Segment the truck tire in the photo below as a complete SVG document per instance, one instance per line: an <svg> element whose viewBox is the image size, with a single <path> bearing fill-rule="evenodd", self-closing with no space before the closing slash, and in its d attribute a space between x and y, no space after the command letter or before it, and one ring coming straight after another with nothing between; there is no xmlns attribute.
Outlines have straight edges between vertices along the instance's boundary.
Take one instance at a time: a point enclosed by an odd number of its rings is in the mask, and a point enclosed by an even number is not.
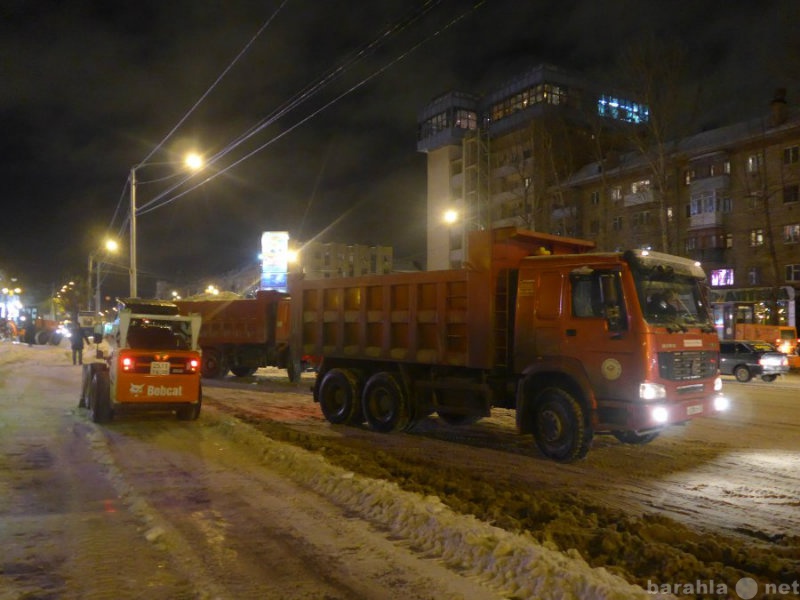
<svg viewBox="0 0 800 600"><path fill-rule="evenodd" d="M36 345L44 345L48 344L51 337L51 332L43 330L44 331L39 331L35 333L34 337L34 341Z"/></svg>
<svg viewBox="0 0 800 600"><path fill-rule="evenodd" d="M734 369L733 373L737 381L744 383L749 382L752 377L751 373L746 365L739 365Z"/></svg>
<svg viewBox="0 0 800 600"><path fill-rule="evenodd" d="M289 357L286 364L287 375L291 383L297 383L299 382L304 371L304 366L302 362L298 362Z"/></svg>
<svg viewBox="0 0 800 600"><path fill-rule="evenodd" d="M586 422L581 405L572 395L565 390L557 387L550 387L544 389L535 396L533 410L533 433L536 444L544 456L558 462L569 462L585 457L591 443L592 433Z"/></svg>
<svg viewBox="0 0 800 600"><path fill-rule="evenodd" d="M655 431L641 434L634 431L612 431L612 435L621 443L633 445L644 445L656 439L660 433L660 431Z"/></svg>
<svg viewBox="0 0 800 600"><path fill-rule="evenodd" d="M203 377L211 379L222 379L227 373L227 368L224 364L222 353L220 351L213 349L209 349L207 350L203 350L202 356L201 371Z"/></svg>
<svg viewBox="0 0 800 600"><path fill-rule="evenodd" d="M111 421L113 417L113 412L111 406L109 373L103 370L98 370L93 376L90 390L89 407L91 414L92 421L96 423L106 423Z"/></svg>
<svg viewBox="0 0 800 600"><path fill-rule="evenodd" d="M386 433L404 430L409 424L409 401L396 377L392 374L387 372L378 372L370 377L365 385L362 397L362 408L364 416L370 428L381 433Z"/></svg>
<svg viewBox="0 0 800 600"><path fill-rule="evenodd" d="M762 375L761 379L765 382L772 382L776 380L777 376L776 374L770 374L766 375Z"/></svg>
<svg viewBox="0 0 800 600"><path fill-rule="evenodd" d="M254 367L247 367L239 366L237 367L233 367L229 370L237 377L248 377L253 375L258 369Z"/></svg>
<svg viewBox="0 0 800 600"><path fill-rule="evenodd" d="M331 424L347 424L361 421L361 410L359 388L357 375L350 370L334 368L325 373L319 385L318 400L324 416Z"/></svg>

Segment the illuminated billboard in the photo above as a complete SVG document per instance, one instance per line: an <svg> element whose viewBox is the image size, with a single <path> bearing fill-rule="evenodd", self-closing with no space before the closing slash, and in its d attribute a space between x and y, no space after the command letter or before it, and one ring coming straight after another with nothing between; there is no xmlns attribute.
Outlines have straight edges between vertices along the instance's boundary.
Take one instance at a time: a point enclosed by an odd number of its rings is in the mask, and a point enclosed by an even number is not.
<svg viewBox="0 0 800 600"><path fill-rule="evenodd" d="M283 292L288 292L287 276L288 272L288 251L289 233L284 231L262 233L261 242L262 249L261 253L262 261L260 290L277 290Z"/></svg>

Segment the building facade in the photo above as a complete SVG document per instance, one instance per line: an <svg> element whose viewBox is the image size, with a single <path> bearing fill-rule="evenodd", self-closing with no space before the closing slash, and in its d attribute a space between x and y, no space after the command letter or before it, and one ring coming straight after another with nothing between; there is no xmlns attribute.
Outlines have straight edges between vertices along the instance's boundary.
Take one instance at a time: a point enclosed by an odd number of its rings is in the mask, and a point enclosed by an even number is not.
<svg viewBox="0 0 800 600"><path fill-rule="evenodd" d="M779 91L757 118L686 137L643 150L631 151L631 130L642 127L650 117L647 107L552 67L540 65L482 97L453 92L435 99L418 114L418 150L428 155L428 269L459 267L464 253L464 233L471 229L511 225L596 241L599 251L642 246L689 257L701 262L709 276L719 310L745 311L752 322L776 320L794 325L795 292L800 286L800 114L788 108L784 92ZM441 218L450 209L450 223Z"/></svg>

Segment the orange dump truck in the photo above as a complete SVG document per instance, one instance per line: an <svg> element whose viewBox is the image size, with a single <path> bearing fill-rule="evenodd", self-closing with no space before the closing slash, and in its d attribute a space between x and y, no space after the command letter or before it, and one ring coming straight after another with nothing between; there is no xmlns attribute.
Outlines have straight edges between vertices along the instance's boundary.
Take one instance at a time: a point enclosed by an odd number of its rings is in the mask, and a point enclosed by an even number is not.
<svg viewBox="0 0 800 600"><path fill-rule="evenodd" d="M492 407L516 408L518 431L532 434L541 452L552 460L567 461L585 456L596 433L611 433L624 443L641 444L654 439L663 428L727 408L718 373L719 342L708 308L704 271L695 263L683 258L640 250L592 254L593 242L507 228L472 233L469 238L467 269L296 281L292 286L293 353L321 357L313 397L330 423L364 423L380 433L403 430L434 413L450 424L472 423L489 414ZM671 311L660 311L655 298L670 295L677 306Z"/></svg>
<svg viewBox="0 0 800 600"><path fill-rule="evenodd" d="M176 305L166 302L132 299L120 300L117 320L112 324L111 333L114 340L114 346L107 360L84 365L80 405L89 409L93 422L109 422L115 413L128 410L151 410L176 412L178 420L196 420L201 412L202 397L198 341L201 319L199 315L181 316Z"/></svg>
<svg viewBox="0 0 800 600"><path fill-rule="evenodd" d="M203 324L200 333L199 343L202 350L202 375L208 378L222 378L230 371L237 377L251 376L258 368L271 366L288 369L290 380L295 381L300 377L300 369L293 369L289 350L290 302L287 294L271 290L258 291L254 298L211 300L180 300L175 303L183 314L197 313L201 315Z"/></svg>

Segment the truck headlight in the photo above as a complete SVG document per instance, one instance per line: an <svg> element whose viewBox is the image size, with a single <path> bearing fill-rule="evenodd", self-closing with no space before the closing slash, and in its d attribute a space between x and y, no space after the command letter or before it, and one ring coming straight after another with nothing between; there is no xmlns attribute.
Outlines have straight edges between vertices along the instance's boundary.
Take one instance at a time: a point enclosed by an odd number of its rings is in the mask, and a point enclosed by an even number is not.
<svg viewBox="0 0 800 600"><path fill-rule="evenodd" d="M730 406L730 400L725 396L720 395L715 397L713 402L715 410L719 412L723 412L728 410Z"/></svg>
<svg viewBox="0 0 800 600"><path fill-rule="evenodd" d="M651 417L654 422L660 424L666 423L669 418L669 412L667 408L662 406L658 406L651 409Z"/></svg>
<svg viewBox="0 0 800 600"><path fill-rule="evenodd" d="M722 390L722 380L720 376L717 376L714 381L714 385L713 389L718 392Z"/></svg>
<svg viewBox="0 0 800 600"><path fill-rule="evenodd" d="M666 389L662 384L650 383L640 383L640 390L639 395L641 400L646 401L651 401L666 398Z"/></svg>

